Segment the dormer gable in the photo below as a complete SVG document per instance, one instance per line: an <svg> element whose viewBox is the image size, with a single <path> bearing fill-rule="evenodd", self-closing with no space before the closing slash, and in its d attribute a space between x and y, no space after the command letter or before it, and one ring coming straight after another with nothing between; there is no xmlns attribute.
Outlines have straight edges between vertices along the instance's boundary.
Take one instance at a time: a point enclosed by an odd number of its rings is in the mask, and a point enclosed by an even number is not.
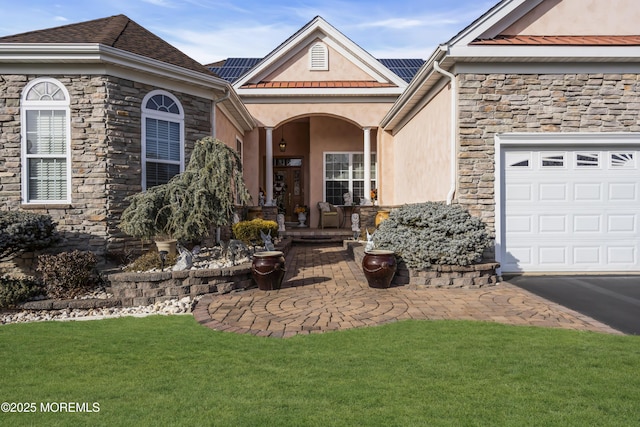
<svg viewBox="0 0 640 427"><path fill-rule="evenodd" d="M234 88L242 95L257 89L272 89L273 93L284 90L283 94L292 94L286 89L296 89L299 94L313 94L318 92L320 88L333 89L334 94L353 94L354 90L361 92L368 89L381 94L399 94L407 86L406 82L320 17L316 17L268 55L248 72L234 82Z"/></svg>

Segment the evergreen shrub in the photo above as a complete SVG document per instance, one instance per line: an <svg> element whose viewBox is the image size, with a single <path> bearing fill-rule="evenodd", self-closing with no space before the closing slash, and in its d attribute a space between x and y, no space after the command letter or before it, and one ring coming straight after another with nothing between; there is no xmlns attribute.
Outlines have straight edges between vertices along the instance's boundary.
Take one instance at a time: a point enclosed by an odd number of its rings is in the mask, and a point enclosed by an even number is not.
<svg viewBox="0 0 640 427"><path fill-rule="evenodd" d="M33 278L16 278L6 275L0 277L0 308L9 308L14 307L18 304L36 296L42 295L44 292L42 284Z"/></svg>
<svg viewBox="0 0 640 427"><path fill-rule="evenodd" d="M250 221L241 221L233 225L233 231L235 238L242 241L247 244L262 244L261 231L265 234L270 234L274 239L277 235L278 231L278 226L275 221L265 220L258 218L256 218Z"/></svg>
<svg viewBox="0 0 640 427"><path fill-rule="evenodd" d="M142 271L142 272L154 269L159 269L163 266L160 259L159 253L155 251L150 251L138 257L130 264L125 267L123 271L130 272L135 272ZM178 255L167 255L164 262L164 268L172 267L177 262Z"/></svg>
<svg viewBox="0 0 640 427"><path fill-rule="evenodd" d="M51 246L60 239L55 229L57 224L52 219L49 215L44 215L21 211L0 211L0 259L9 259L22 252L29 252Z"/></svg>
<svg viewBox="0 0 640 427"><path fill-rule="evenodd" d="M94 278L95 269L98 259L94 253L76 250L72 252L64 252L54 255L39 255L38 262L36 271L40 273L48 295L54 298L72 298L90 289L95 285Z"/></svg>
<svg viewBox="0 0 640 427"><path fill-rule="evenodd" d="M381 223L373 235L373 240L377 248L393 250L400 255L409 268L422 269L435 265L455 265L464 266L480 261L483 253L490 241L484 224L480 219L469 214L469 212L459 205L447 205L442 202L428 202L426 203L406 205L391 211L389 218Z"/></svg>
<svg viewBox="0 0 640 427"><path fill-rule="evenodd" d="M181 173L171 178L168 183L150 188L143 192L132 195L125 199L131 204L123 211L119 226L122 231L134 237L150 239L160 236L186 241L197 241L209 235L213 227L231 225L236 203L245 204L251 199L243 179L242 170L242 163L237 152L220 141L211 137L205 137L196 142L186 169Z"/></svg>

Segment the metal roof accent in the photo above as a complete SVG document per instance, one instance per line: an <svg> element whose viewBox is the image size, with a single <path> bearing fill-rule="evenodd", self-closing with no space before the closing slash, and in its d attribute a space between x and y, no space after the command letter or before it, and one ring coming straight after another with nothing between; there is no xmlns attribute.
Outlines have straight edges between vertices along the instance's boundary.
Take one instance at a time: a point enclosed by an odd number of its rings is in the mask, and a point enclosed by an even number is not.
<svg viewBox="0 0 640 427"><path fill-rule="evenodd" d="M243 89L266 88L336 88L370 88L391 87L395 87L395 85L391 83L383 83L375 81L270 81L268 82L262 82L255 84L247 84L242 86Z"/></svg>
<svg viewBox="0 0 640 427"><path fill-rule="evenodd" d="M490 39L478 39L469 44L474 45L517 45L540 46L636 46L640 45L640 36L636 35L614 36L602 36L598 35L588 36L547 36L525 35L500 35Z"/></svg>

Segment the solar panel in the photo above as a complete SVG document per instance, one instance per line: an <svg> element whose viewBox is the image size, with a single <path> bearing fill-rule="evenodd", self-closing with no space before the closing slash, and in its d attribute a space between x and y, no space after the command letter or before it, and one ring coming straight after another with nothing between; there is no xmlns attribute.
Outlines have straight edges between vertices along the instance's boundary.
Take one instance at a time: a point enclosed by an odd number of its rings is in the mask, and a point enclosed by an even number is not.
<svg viewBox="0 0 640 427"><path fill-rule="evenodd" d="M411 80L422 66L425 61L421 59L379 59L380 62L386 67L407 82L410 82Z"/></svg>
<svg viewBox="0 0 640 427"><path fill-rule="evenodd" d="M220 77L232 83L247 72L263 59L259 58L228 58L222 66L216 67L210 67L209 69Z"/></svg>

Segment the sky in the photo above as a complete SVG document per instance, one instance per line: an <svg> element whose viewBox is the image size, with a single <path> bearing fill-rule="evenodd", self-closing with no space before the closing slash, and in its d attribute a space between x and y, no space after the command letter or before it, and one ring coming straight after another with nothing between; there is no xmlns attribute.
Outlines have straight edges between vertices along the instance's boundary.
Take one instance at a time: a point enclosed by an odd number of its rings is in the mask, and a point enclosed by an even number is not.
<svg viewBox="0 0 640 427"><path fill-rule="evenodd" d="M68 0L0 0L0 36L10 35L60 26L121 14L125 15L201 63L206 64L231 57L264 57L315 17L319 15L358 45L377 58L418 58L427 59L438 45L447 41L496 4L498 0L302 0L295 1L279 0Z"/></svg>

